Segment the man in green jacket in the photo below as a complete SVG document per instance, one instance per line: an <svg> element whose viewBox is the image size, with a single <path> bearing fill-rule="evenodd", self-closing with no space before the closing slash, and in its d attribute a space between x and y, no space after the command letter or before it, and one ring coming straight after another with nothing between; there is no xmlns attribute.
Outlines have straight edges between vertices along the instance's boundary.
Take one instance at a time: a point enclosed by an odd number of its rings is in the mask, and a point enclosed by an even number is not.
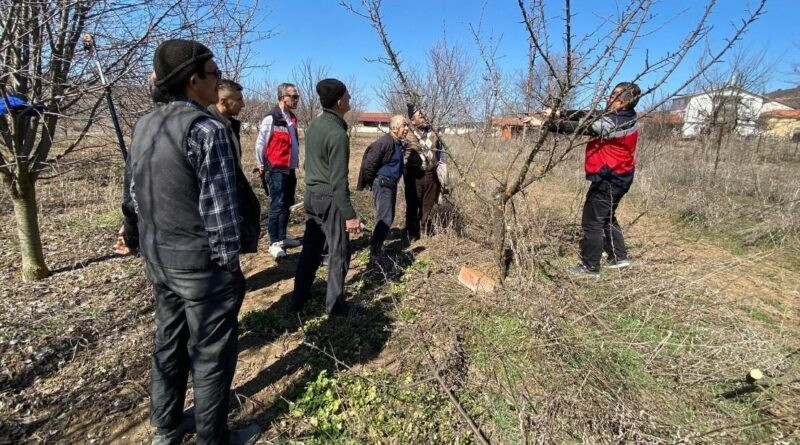
<svg viewBox="0 0 800 445"><path fill-rule="evenodd" d="M350 151L347 125L342 117L350 110L350 96L344 84L336 79L324 79L315 86L324 112L310 123L305 136L305 187L304 205L306 216L306 224L292 298L292 307L295 312L300 312L309 296L311 286L321 262L324 245L327 241L329 256L326 302L327 313L332 316L349 316L358 311L358 306L347 303L344 298L344 283L350 260L349 234L359 234L361 223L352 205L348 181L348 170Z"/></svg>

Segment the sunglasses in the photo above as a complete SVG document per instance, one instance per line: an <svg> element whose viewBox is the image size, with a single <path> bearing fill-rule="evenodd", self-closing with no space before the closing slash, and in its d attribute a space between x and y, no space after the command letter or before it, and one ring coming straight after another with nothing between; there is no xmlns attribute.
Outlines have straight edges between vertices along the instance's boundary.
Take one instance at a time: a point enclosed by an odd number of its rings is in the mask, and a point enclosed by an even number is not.
<svg viewBox="0 0 800 445"><path fill-rule="evenodd" d="M222 71L218 69L214 71L207 71L203 73L207 74L211 74L213 75L218 79L222 79Z"/></svg>
<svg viewBox="0 0 800 445"><path fill-rule="evenodd" d="M297 100L295 99L299 99L301 97L297 94L293 95L286 95L283 97L287 97Z"/></svg>

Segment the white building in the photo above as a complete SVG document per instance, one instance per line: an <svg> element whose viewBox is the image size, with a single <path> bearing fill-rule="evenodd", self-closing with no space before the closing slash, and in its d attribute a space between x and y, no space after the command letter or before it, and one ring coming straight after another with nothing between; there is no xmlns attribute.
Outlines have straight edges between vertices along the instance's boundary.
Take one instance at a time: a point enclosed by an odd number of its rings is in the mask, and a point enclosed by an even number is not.
<svg viewBox="0 0 800 445"><path fill-rule="evenodd" d="M792 110L792 107L758 94L751 93L736 87L727 87L719 90L679 96L672 100L670 111L681 116L683 121L682 132L683 137L693 137L702 133L704 129L715 124L729 125L738 133L742 135L753 134L757 128L757 122L762 113L781 110Z"/></svg>

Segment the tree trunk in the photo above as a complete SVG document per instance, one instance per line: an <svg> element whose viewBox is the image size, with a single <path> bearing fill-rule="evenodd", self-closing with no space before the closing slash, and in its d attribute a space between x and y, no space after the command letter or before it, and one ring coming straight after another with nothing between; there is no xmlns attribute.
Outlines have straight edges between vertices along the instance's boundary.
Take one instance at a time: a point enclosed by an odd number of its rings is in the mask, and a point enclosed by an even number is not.
<svg viewBox="0 0 800 445"><path fill-rule="evenodd" d="M716 181L716 177L720 160L720 157L723 140L724 132L724 128L720 125L715 142L715 155L713 171L713 177Z"/></svg>
<svg viewBox="0 0 800 445"><path fill-rule="evenodd" d="M509 250L507 246L507 231L505 217L505 204L501 201L493 208L492 215L492 239L495 245L496 259L499 272L499 279L502 284L508 275L510 263Z"/></svg>
<svg viewBox="0 0 800 445"><path fill-rule="evenodd" d="M47 277L50 273L45 263L43 253L38 218L35 185L29 173L21 170L16 183L17 192L12 198L17 226L20 251L22 258L22 277L24 281L34 281Z"/></svg>

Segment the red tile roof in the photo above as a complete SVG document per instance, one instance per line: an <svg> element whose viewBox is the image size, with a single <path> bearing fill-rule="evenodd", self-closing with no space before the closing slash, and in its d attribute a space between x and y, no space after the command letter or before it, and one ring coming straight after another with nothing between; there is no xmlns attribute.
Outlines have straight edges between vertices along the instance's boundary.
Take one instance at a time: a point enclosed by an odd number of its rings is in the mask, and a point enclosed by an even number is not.
<svg viewBox="0 0 800 445"><path fill-rule="evenodd" d="M517 117L496 117L492 119L492 126L500 127L507 126L516 127L520 127L524 125L521 118Z"/></svg>
<svg viewBox="0 0 800 445"><path fill-rule="evenodd" d="M647 121L668 124L680 124L684 121L680 113L668 112L649 112L651 113L643 114L637 118L642 121Z"/></svg>
<svg viewBox="0 0 800 445"><path fill-rule="evenodd" d="M361 122L382 123L388 123L392 116L390 113L382 112L363 112L358 115L357 121Z"/></svg>
<svg viewBox="0 0 800 445"><path fill-rule="evenodd" d="M791 119L800 119L800 110L774 110L776 111L771 111L763 113L759 116L762 118L768 118Z"/></svg>

